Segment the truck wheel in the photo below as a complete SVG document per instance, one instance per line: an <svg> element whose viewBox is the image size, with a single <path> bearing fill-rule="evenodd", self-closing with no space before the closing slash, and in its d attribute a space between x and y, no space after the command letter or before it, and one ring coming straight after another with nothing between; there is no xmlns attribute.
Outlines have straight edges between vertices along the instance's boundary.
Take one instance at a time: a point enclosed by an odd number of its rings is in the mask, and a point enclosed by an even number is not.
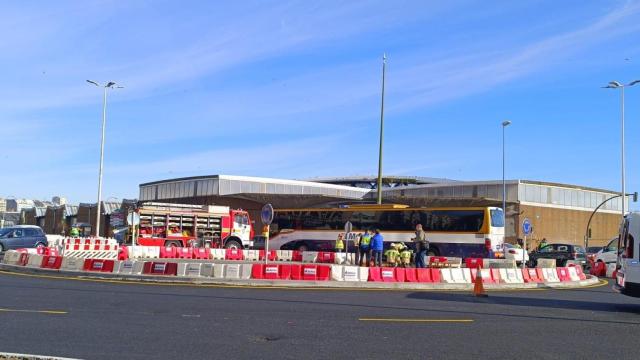
<svg viewBox="0 0 640 360"><path fill-rule="evenodd" d="M182 247L182 244L180 242L174 241L169 241L165 243L165 247Z"/></svg>
<svg viewBox="0 0 640 360"><path fill-rule="evenodd" d="M238 242L234 240L230 240L225 244L225 248L228 249L242 249L242 245Z"/></svg>
<svg viewBox="0 0 640 360"><path fill-rule="evenodd" d="M438 252L437 249L428 248L430 249L427 252L427 256L438 256Z"/></svg>

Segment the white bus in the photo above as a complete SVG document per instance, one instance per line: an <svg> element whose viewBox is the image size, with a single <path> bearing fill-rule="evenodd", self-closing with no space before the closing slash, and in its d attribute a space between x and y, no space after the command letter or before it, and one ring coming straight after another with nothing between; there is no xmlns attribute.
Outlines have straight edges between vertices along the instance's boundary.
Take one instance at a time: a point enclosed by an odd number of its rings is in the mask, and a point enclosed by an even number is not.
<svg viewBox="0 0 640 360"><path fill-rule="evenodd" d="M613 287L613 289L625 295L636 297L640 297L640 244L634 239L640 239L640 212L632 212L626 215L621 227L618 242L618 269L616 277L616 282Z"/></svg>
<svg viewBox="0 0 640 360"><path fill-rule="evenodd" d="M352 236L367 230L380 229L385 241L385 248L392 242L410 242L414 235L416 224L422 224L430 244L429 255L465 257L487 257L496 252L501 251L504 240L504 226L502 209L494 207L419 208L412 208L405 205L347 205L335 208L277 209L270 230L270 246L275 249L292 250L333 251L338 234L343 233L345 222L350 221L353 226ZM354 251L352 242L348 241L349 251Z"/></svg>

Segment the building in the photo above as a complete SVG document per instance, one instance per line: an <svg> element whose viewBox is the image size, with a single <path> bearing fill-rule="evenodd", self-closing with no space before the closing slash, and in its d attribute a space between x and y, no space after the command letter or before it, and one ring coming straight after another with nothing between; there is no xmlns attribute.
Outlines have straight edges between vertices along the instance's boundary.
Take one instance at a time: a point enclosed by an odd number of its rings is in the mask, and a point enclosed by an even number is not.
<svg viewBox="0 0 640 360"><path fill-rule="evenodd" d="M256 224L260 226L259 211L265 203L271 203L276 208L325 207L347 202L375 202L377 178L373 177L349 177L316 179L309 181L222 175L214 175L166 180L140 184L140 202L151 201L196 204L214 204L242 208L249 211ZM506 184L507 192L506 231L507 241L513 242L518 238L524 237L521 228L522 219L528 218L535 228L529 239L536 243L544 237L550 242L568 241L577 244L583 244L588 219L595 208L606 199L613 198L602 206L592 220L590 243L594 245L603 244L617 234L622 202L617 192L573 185L525 180L508 180ZM388 203L398 203L416 206L434 207L453 206L493 206L502 207L502 181L464 181L419 177L391 177L383 177L383 202Z"/></svg>

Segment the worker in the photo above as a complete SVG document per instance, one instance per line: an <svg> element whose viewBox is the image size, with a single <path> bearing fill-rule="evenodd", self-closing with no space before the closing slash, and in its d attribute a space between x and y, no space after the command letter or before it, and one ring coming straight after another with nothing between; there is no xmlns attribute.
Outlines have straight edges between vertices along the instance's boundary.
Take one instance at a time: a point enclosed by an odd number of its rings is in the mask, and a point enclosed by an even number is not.
<svg viewBox="0 0 640 360"><path fill-rule="evenodd" d="M376 229L372 238L371 239L371 248L375 266L382 267L382 254L384 246L384 239L379 229Z"/></svg>
<svg viewBox="0 0 640 360"><path fill-rule="evenodd" d="M73 227L70 229L69 236L75 238L79 237L79 231L77 227Z"/></svg>
<svg viewBox="0 0 640 360"><path fill-rule="evenodd" d="M397 267L399 261L400 255L399 248L401 244L391 243L389 249L384 253L387 259L387 265L391 267Z"/></svg>
<svg viewBox="0 0 640 360"><path fill-rule="evenodd" d="M365 262L365 266L368 266L371 260L371 250L370 246L371 242L371 235L368 229L365 229L365 233L360 237L358 253L359 251L359 258L360 262L358 262L358 266L362 266L361 264L364 259Z"/></svg>
<svg viewBox="0 0 640 360"><path fill-rule="evenodd" d="M411 239L415 243L416 249L416 253L415 264L416 268L425 268L425 256L429 246L426 237L426 233L425 233L421 224L417 224L416 226L415 237Z"/></svg>
<svg viewBox="0 0 640 360"><path fill-rule="evenodd" d="M539 244L538 246L538 250L542 249L543 248L548 245L547 242L546 238L543 238Z"/></svg>
<svg viewBox="0 0 640 360"><path fill-rule="evenodd" d="M343 249L344 251L344 247L343 234L341 233L339 233L335 245L335 250L338 252L342 252Z"/></svg>
<svg viewBox="0 0 640 360"><path fill-rule="evenodd" d="M405 245L406 244L400 243L401 246L399 250L400 251L401 265L406 268L410 266L413 253L414 252Z"/></svg>

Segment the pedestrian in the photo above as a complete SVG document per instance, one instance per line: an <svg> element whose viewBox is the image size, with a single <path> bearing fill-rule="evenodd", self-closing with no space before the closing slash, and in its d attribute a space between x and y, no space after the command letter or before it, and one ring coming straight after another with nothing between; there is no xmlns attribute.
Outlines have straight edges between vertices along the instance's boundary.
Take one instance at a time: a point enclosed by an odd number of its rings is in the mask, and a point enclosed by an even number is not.
<svg viewBox="0 0 640 360"><path fill-rule="evenodd" d="M365 259L365 266L368 266L371 260L371 250L370 246L372 237L370 231L366 228L365 231L362 235L360 239L359 248L359 260L358 265L362 267L361 262Z"/></svg>
<svg viewBox="0 0 640 360"><path fill-rule="evenodd" d="M382 259L383 245L384 239L379 229L375 229L375 233L371 239L371 245L372 253L374 260L375 266L382 267Z"/></svg>
<svg viewBox="0 0 640 360"><path fill-rule="evenodd" d="M76 238L79 237L79 231L77 227L72 227L70 230L70 237Z"/></svg>
<svg viewBox="0 0 640 360"><path fill-rule="evenodd" d="M416 248L416 252L415 263L416 268L425 268L425 256L429 246L425 233L421 224L417 224L416 226L415 237L411 239L415 244Z"/></svg>
<svg viewBox="0 0 640 360"><path fill-rule="evenodd" d="M547 242L546 238L543 238L538 246L538 250L540 250L546 246L548 245Z"/></svg>

